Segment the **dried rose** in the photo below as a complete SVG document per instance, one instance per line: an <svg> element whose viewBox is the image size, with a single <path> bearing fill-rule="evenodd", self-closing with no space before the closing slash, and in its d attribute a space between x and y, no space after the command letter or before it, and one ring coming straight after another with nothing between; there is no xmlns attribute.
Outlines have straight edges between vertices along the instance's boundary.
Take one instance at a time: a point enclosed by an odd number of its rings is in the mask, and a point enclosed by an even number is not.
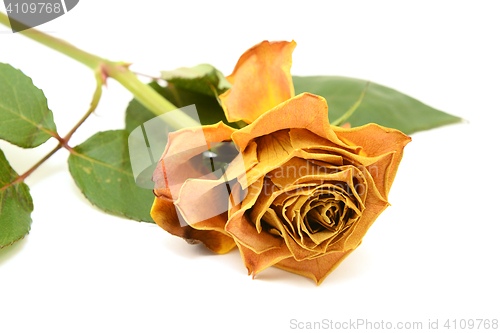
<svg viewBox="0 0 500 333"><path fill-rule="evenodd" d="M364 235L381 212L389 205L387 197L401 159L404 147L411 139L399 131L372 124L349 129L329 125L326 101L321 97L309 94L302 94L283 103L264 114L249 126L234 133L232 138L242 151L245 160L259 160L246 174L248 193L240 205L232 208L225 228L234 238L249 272L254 275L272 265L309 277L319 284L349 254L359 246Z"/></svg>
<svg viewBox="0 0 500 333"><path fill-rule="evenodd" d="M171 134L169 143L154 175L157 197L152 209L152 218L166 230L191 242L202 242L216 253L225 253L237 245L247 268L254 275L272 265L312 278L318 285L343 259L357 247L375 219L388 205L387 197L401 159L404 147L411 139L399 131L371 124L355 128L345 128L329 126L327 102L321 97L306 93L295 97L290 74L291 54L295 46L294 42L263 42L248 50L240 59L233 73L228 78L234 87L221 96L224 110L230 121L242 119L252 124L242 129L235 130L221 123L199 129L187 129ZM196 156L215 143L232 140L241 152L241 158L232 162L222 177L211 176L197 164ZM214 207L224 197L227 211L218 214ZM230 180L231 197L223 196ZM206 139L200 145L200 130Z"/></svg>

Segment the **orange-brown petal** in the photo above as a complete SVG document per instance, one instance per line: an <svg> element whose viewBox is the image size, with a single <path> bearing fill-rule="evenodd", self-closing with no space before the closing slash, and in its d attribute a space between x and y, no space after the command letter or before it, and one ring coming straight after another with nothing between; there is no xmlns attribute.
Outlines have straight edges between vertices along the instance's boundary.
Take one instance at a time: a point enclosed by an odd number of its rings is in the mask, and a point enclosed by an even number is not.
<svg viewBox="0 0 500 333"><path fill-rule="evenodd" d="M232 74L226 78L234 86L219 97L227 118L230 122L242 120L248 123L252 123L262 114L290 98L294 96L294 88L290 71L292 63L292 53L296 45L294 41L290 42L284 41L275 42L263 41L246 51L240 58L236 65Z"/></svg>
<svg viewBox="0 0 500 333"><path fill-rule="evenodd" d="M337 127L333 127L338 137L342 139L346 139L355 145L361 146L363 151L369 157L373 157L391 153L390 159L385 159L372 165L385 172L378 172L378 175L373 175L375 182L383 194L386 198L392 185L399 165L403 155L403 149L412 139L396 129L387 128L376 124L368 124L363 126L347 129Z"/></svg>
<svg viewBox="0 0 500 333"><path fill-rule="evenodd" d="M297 261L292 257L284 259L275 264L276 267L313 279L319 286L323 281L354 249L343 252L334 252L312 259Z"/></svg>
<svg viewBox="0 0 500 333"><path fill-rule="evenodd" d="M158 225L172 234L183 238L190 243L201 242L216 253L226 253L235 247L235 243L224 228L227 220L227 212L215 215L201 221L196 221L189 226L173 203L179 199L179 193L185 181L189 178L201 177L207 174L211 176L207 169L203 172L199 170L200 166L187 162L193 157L207 150L212 143L227 141L235 130L221 122L217 124L195 128L189 128L170 133L168 142L164 153L153 175L156 198L150 214ZM207 177L211 179L216 177Z"/></svg>
<svg viewBox="0 0 500 333"><path fill-rule="evenodd" d="M236 247L232 237L225 235L224 226L228 214L216 216L199 224L200 230L194 228L188 225L182 226L181 227L176 209L172 201L167 198L161 197L156 197L151 212L151 216L157 224L165 230L174 235L185 239L188 243L193 244L201 242L208 248L214 252L221 254L226 253Z"/></svg>
<svg viewBox="0 0 500 333"><path fill-rule="evenodd" d="M238 242L243 244L257 254L276 248L284 246L285 242L282 238L273 235L264 230L258 231L253 223L250 222L246 214L240 211L229 220L226 226L226 231L230 233Z"/></svg>
<svg viewBox="0 0 500 333"><path fill-rule="evenodd" d="M251 124L233 133L232 139L243 151L252 139L282 130L297 128L306 129L320 136L341 147L350 148L347 144L338 139L328 120L328 108L326 100L322 97L308 93L304 93L287 100L264 114Z"/></svg>
<svg viewBox="0 0 500 333"><path fill-rule="evenodd" d="M267 268L283 260L292 256L291 252L284 243L281 247L272 248L266 251L259 253L255 252L238 241L236 240L237 245L244 263L249 275L252 274L254 278L255 275Z"/></svg>
<svg viewBox="0 0 500 333"><path fill-rule="evenodd" d="M343 251L354 247L357 247L368 230L378 217L390 204L384 199L382 194L377 190L370 176L366 177L367 183L367 194L365 204L365 208L359 220L353 228L351 228L348 236L343 245Z"/></svg>
<svg viewBox="0 0 500 333"><path fill-rule="evenodd" d="M230 140L232 133L236 130L220 122L217 124L195 128L189 128L176 131L169 134L169 140L162 156L153 174L153 180L156 182L155 191L158 195L162 195L170 197L176 200L179 192L185 180L192 178L198 178L208 173L208 169L206 172L199 171L200 165L194 165L188 162L191 158L207 150L211 144Z"/></svg>

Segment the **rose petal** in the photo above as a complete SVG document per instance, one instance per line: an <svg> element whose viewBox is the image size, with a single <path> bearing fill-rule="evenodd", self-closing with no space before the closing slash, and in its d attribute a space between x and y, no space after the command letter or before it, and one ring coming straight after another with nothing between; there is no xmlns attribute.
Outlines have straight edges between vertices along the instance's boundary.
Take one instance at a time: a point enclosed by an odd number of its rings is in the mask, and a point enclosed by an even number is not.
<svg viewBox="0 0 500 333"><path fill-rule="evenodd" d="M238 242L243 244L257 254L276 248L284 246L284 242L282 238L273 235L264 230L258 232L254 224L250 222L246 214L240 211L231 218L226 225L226 231L234 237Z"/></svg>
<svg viewBox="0 0 500 333"><path fill-rule="evenodd" d="M238 203L231 208L228 213L229 218L233 217L233 215L237 214L241 209L243 214L245 211L253 206L262 189L263 177L254 182L245 190L242 187L240 183L236 183L233 187L232 191L233 199L231 199Z"/></svg>
<svg viewBox="0 0 500 333"><path fill-rule="evenodd" d="M362 149L361 147L350 145L341 140L335 135L335 142L320 136L320 134L307 129L291 129L289 133L291 145L296 149L308 150L315 149L322 149L336 153L332 157L342 158L345 152L357 156Z"/></svg>
<svg viewBox="0 0 500 333"><path fill-rule="evenodd" d="M367 184L367 194L365 204L365 209L356 224L350 228L350 232L341 248L337 246L337 249L346 250L352 248L361 242L362 238L364 237L368 230L377 218L389 205L389 204L378 191L371 176L366 176Z"/></svg>
<svg viewBox="0 0 500 333"><path fill-rule="evenodd" d="M162 195L177 199L179 191L185 180L192 178L197 178L210 173L207 170L201 170L201 165L196 165L188 162L191 158L204 152L209 148L211 143L221 142L230 140L232 132L237 131L221 122L213 125L196 128L189 128L180 130L170 133L168 142L164 152L153 174L153 180L155 183L155 194Z"/></svg>
<svg viewBox="0 0 500 333"><path fill-rule="evenodd" d="M274 265L276 267L313 279L319 286L327 276L355 249L353 249L343 252L333 252L313 259L298 261L293 258L294 257L284 259Z"/></svg>
<svg viewBox="0 0 500 333"><path fill-rule="evenodd" d="M252 274L254 279L256 274L284 259L292 256L289 250L285 244L279 247L270 249L261 253L257 253L252 250L236 240L237 245L244 263L248 271L248 275Z"/></svg>
<svg viewBox="0 0 500 333"><path fill-rule="evenodd" d="M202 242L206 247L215 252L220 254L227 253L236 246L233 239L225 234L224 227L227 216L219 215L203 222L203 224L199 224L200 230L195 229L188 225L181 227L179 221L176 209L172 201L161 197L156 197L151 212L151 216L158 225L173 235L184 238L187 242L192 244Z"/></svg>
<svg viewBox="0 0 500 333"><path fill-rule="evenodd" d="M399 165L403 155L403 149L412 139L398 130L383 127L376 124L369 124L362 126L349 129L335 128L335 131L340 138L345 138L357 145L362 146L368 157L379 156L389 153L393 153L391 160L387 160L379 164L375 164L380 168L388 171L378 177L374 177L375 183L379 186L383 184L383 187L378 187L386 198L392 185Z"/></svg>
<svg viewBox="0 0 500 333"><path fill-rule="evenodd" d="M185 220L190 225L196 228L196 224L207 219L227 212L231 206L230 203L230 193L223 178L216 180L188 179L183 185L180 191L178 199L174 203Z"/></svg>
<svg viewBox="0 0 500 333"><path fill-rule="evenodd" d="M264 217L267 223L275 228L280 231L280 233L284 240L288 248L292 254L294 258L298 260L302 260L310 258L316 255L317 253L306 248L292 237L285 228L282 221L279 218L274 210L268 209L264 215Z"/></svg>
<svg viewBox="0 0 500 333"><path fill-rule="evenodd" d="M326 101L323 97L318 96L308 93L303 93L288 100L282 103L265 113L254 122L232 134L233 141L243 150L244 150L250 141L258 137L282 130L287 130L295 128L299 128L306 129L313 133L320 136L341 147L350 148L347 144L338 139L328 120L328 107Z"/></svg>
<svg viewBox="0 0 500 333"><path fill-rule="evenodd" d="M224 229L228 213L218 214L200 222L190 225L183 219L183 227L179 220L179 213L174 204L174 200L180 200L179 193L186 179L194 177L215 178L208 170L201 170L201 165L195 165L188 161L193 157L207 150L211 143L227 141L235 130L221 122L217 124L196 128L183 129L169 134L169 139L164 153L153 175L156 198L151 211L151 215L157 224L167 231L186 240L191 243L200 242L204 243L208 248L217 253L226 253L235 247L235 243Z"/></svg>
<svg viewBox="0 0 500 333"><path fill-rule="evenodd" d="M219 97L228 121L232 122L242 120L248 123L252 123L262 114L295 95L290 69L292 64L291 55L296 45L295 41L289 42L284 41L276 42L263 41L246 51L240 58L232 74L226 78L234 86Z"/></svg>
<svg viewBox="0 0 500 333"><path fill-rule="evenodd" d="M411 139L405 136L407 140L396 141L396 144L391 143L391 137L384 132L377 134L383 137L387 136L388 148L379 150L379 156L371 149L366 150L361 146L356 146L350 139L346 140L339 136L343 140L352 144L351 151L336 147L332 144L328 145L326 140L308 131L304 130L295 129L290 131L291 144L296 149L307 149L307 151L302 150L298 155L306 159L312 159L336 164L332 156L336 158L342 157L351 163L355 162L363 173L370 173L374 180L377 189L385 200L387 200L390 187L394 179L397 168L402 157L403 148ZM361 136L366 134L359 130L354 132ZM400 131L393 130L403 135ZM395 137L401 137L395 133ZM377 127L378 125L371 124ZM354 128L353 130L361 128Z"/></svg>

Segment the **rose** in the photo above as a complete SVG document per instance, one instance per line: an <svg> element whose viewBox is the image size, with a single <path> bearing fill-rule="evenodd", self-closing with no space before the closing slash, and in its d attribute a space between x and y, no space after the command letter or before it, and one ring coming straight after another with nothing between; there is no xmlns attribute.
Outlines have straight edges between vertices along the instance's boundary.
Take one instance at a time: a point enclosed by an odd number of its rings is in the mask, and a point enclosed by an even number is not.
<svg viewBox="0 0 500 333"><path fill-rule="evenodd" d="M187 239L190 243L201 242L217 253L225 253L237 245L249 273L254 275L272 265L312 278L319 284L340 262L358 246L368 229L377 217L388 205L387 197L401 159L404 147L411 139L399 131L372 124L350 129L329 126L327 102L321 97L306 93L295 97L290 74L291 56L295 43L281 42L275 43L263 42L247 51L240 59L233 73L227 78L234 86L220 98L229 121L243 120L252 123L243 129L235 130L221 123L201 129L184 130L171 134L169 143L154 175L156 199L152 209L152 215L156 222L169 232ZM233 141L241 152L242 158L231 163L222 177L205 177L207 173L196 166L195 157L205 149L195 137L199 135L203 132L207 147L216 142ZM230 199L223 203L229 210L219 214L209 214L211 218L202 220L223 195L228 179L232 190Z"/></svg>
<svg viewBox="0 0 500 333"><path fill-rule="evenodd" d="M198 155L216 142L231 141L231 136L235 129L220 123L212 126L204 126L202 132L205 140L199 139L201 129L191 129L178 131L169 135L169 141L154 173L155 191L156 198L151 211L151 215L157 224L174 235L184 238L190 243L202 243L216 253L226 253L236 246L231 236L225 229L228 217L226 212L214 216L208 221L201 223L185 220L188 215L193 220L198 220L199 212L192 208L196 206L209 207L217 203L208 195L200 195L195 186L213 186L207 182L185 182L189 179L195 179L207 174L207 170L202 170L193 160ZM242 119L250 123L261 114L294 95L292 79L290 73L292 53L296 42L270 42L264 41L245 52L240 58L232 75L227 78L234 87L220 97L227 119L232 122ZM183 188L183 196L179 194ZM168 178L166 172L170 173Z"/></svg>
<svg viewBox="0 0 500 333"><path fill-rule="evenodd" d="M376 218L388 205L387 197L401 159L403 148L411 140L401 132L372 124L350 129L329 126L325 99L309 94L302 94L283 103L261 116L249 126L234 133L232 138L242 151L246 160L252 160L251 155L260 160L247 173L248 194L241 204L230 210L225 230L233 236L249 272L254 275L272 265L312 278L319 284L348 255L359 246L363 237Z"/></svg>

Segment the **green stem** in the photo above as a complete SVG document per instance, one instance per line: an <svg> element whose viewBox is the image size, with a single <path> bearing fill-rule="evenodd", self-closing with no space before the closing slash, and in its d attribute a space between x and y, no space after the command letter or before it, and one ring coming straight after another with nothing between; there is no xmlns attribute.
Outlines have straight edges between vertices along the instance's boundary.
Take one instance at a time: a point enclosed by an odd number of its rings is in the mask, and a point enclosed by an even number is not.
<svg viewBox="0 0 500 333"><path fill-rule="evenodd" d="M66 145L72 136L76 131L96 109L101 97L102 93L102 83L103 85L101 74L97 72L95 73L96 81L96 88L93 95L89 108L85 114L80 120L67 134L63 139Z"/></svg>
<svg viewBox="0 0 500 333"><path fill-rule="evenodd" d="M59 144L48 154L44 157L26 172L20 176L10 183L0 188L0 192L13 185L21 182L30 175L42 164L60 149L64 147L66 149L71 153L74 154L73 148L68 145L68 142L72 136L76 131L85 121L92 113L96 108L100 100L102 93L102 78L100 72L96 72L96 87L88 110L85 114L71 130L67 134L63 139L58 133L52 132L51 133L52 136L59 141Z"/></svg>
<svg viewBox="0 0 500 333"><path fill-rule="evenodd" d="M68 56L96 71L101 71L105 79L108 76L116 80L132 93L137 100L157 116L178 109L177 107L164 98L153 89L139 80L128 68L128 64L121 62L114 62L97 56L82 50L63 40L53 37L35 29L27 27L29 29L18 32L21 34ZM201 125L187 115L183 114L177 117L176 121L169 121L169 125L175 129L179 129L183 127L196 127ZM0 11L0 23L10 28L10 22L8 16Z"/></svg>
<svg viewBox="0 0 500 333"><path fill-rule="evenodd" d="M53 37L35 29L28 27L21 23L17 23L21 26L26 27L26 29L18 33L23 35L49 47L62 53L93 69L96 69L100 63L106 60L77 48L71 44L63 40ZM0 12L0 23L10 28L10 22L8 16L2 12Z"/></svg>
<svg viewBox="0 0 500 333"><path fill-rule="evenodd" d="M13 181L5 185L1 188L0 189L0 193L5 190L9 187L22 182L42 164L63 147L61 143L59 143L53 150L46 155L38 162L27 171L23 174L18 177Z"/></svg>
<svg viewBox="0 0 500 333"><path fill-rule="evenodd" d="M163 115L164 113L178 109L172 104L148 85L146 85L138 79L136 75L129 70L126 64L122 66L105 66L103 69L107 75L113 78L122 84L125 88L134 93L134 97L157 116ZM168 119L168 125L172 126L175 129L180 129L186 127L199 127L200 124L183 112L177 112L175 119L171 118ZM167 121L164 116L163 120ZM170 106L166 106L167 102Z"/></svg>

